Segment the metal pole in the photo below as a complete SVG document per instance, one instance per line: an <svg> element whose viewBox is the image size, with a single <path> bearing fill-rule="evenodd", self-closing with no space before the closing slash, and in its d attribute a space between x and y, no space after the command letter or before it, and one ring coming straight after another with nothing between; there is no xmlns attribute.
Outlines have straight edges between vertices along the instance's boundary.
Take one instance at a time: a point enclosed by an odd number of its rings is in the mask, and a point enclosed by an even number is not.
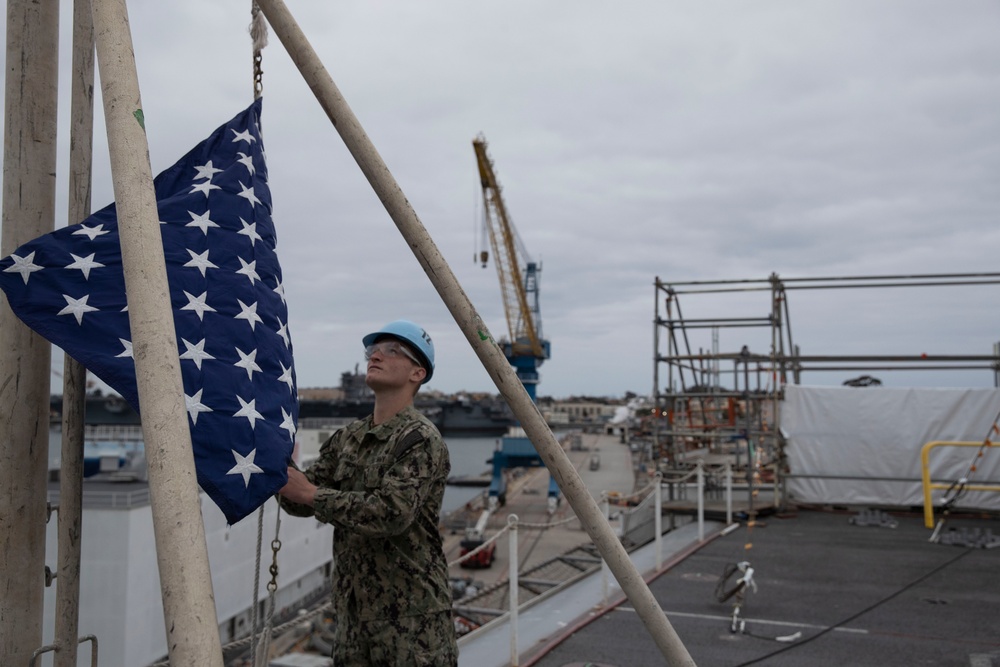
<svg viewBox="0 0 1000 667"><path fill-rule="evenodd" d="M608 604L608 597L609 589L608 580L609 576L608 567L606 561L602 558L601 565L602 602L605 608ZM602 504L605 516L610 521L610 499L606 491L602 491Z"/></svg>
<svg viewBox="0 0 1000 667"><path fill-rule="evenodd" d="M518 557L518 535L517 531L518 517L511 513L508 517L509 533L509 577L510 623L510 666L515 667L519 664L518 637L518 610L519 604Z"/></svg>
<svg viewBox="0 0 1000 667"><path fill-rule="evenodd" d="M655 506L654 518L656 538L656 568L658 572L662 565L662 473L658 470L655 476L654 498Z"/></svg>
<svg viewBox="0 0 1000 667"><path fill-rule="evenodd" d="M0 339L3 345L0 360L0 432L0 553L4 554L0 574L0 664L25 666L42 642L47 488L51 345L18 320L4 299L0 299ZM24 243L53 230L55 215L58 50L58 3L27 0L8 0L6 20L6 59L1 254L6 256Z"/></svg>
<svg viewBox="0 0 1000 667"><path fill-rule="evenodd" d="M258 4L320 103L464 334L574 510L664 656L674 665L694 665L693 661L609 524L500 349L373 145L282 0L258 0Z"/></svg>
<svg viewBox="0 0 1000 667"><path fill-rule="evenodd" d="M659 377L660 323L659 300L660 284L658 276L654 282L654 310L653 333L653 401L654 417L652 421L652 442L656 452L656 458L659 459L661 447L660 436L658 427L659 415L658 411L662 408L659 385Z"/></svg>
<svg viewBox="0 0 1000 667"><path fill-rule="evenodd" d="M60 468L60 503L58 515L58 570L55 612L55 644L58 648L53 659L53 667L76 667L78 644L82 509L82 494L86 385L86 368L68 355L64 355L62 425L62 450ZM73 224L86 218L90 214L92 169L94 58L93 16L90 0L74 0L69 192L68 219Z"/></svg>
<svg viewBox="0 0 1000 667"><path fill-rule="evenodd" d="M697 496L698 536L699 542L704 541L704 492L705 488L704 479L704 461L700 458L697 462Z"/></svg>
<svg viewBox="0 0 1000 667"><path fill-rule="evenodd" d="M727 525L732 524L732 499L733 477L733 472L731 462L726 461L725 465L726 483L726 521Z"/></svg>
<svg viewBox="0 0 1000 667"><path fill-rule="evenodd" d="M147 454L153 523L161 585L167 645L171 664L222 667L222 655L189 429L156 204L137 75L125 0L97 0L94 4L94 21L99 67L120 232L123 268L127 293L145 448Z"/></svg>

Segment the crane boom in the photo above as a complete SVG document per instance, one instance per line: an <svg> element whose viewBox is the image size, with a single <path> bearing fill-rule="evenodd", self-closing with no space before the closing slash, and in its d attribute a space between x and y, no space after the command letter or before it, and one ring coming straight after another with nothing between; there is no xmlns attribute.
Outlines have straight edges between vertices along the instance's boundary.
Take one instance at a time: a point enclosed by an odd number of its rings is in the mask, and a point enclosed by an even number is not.
<svg viewBox="0 0 1000 667"><path fill-rule="evenodd" d="M540 269L527 255L506 210L484 137L480 135L473 142L479 171L484 203L484 224L487 230L499 279L512 350L508 356L533 356L538 363L548 357L547 345L541 337L538 301L538 273ZM481 257L485 268L487 256L484 252Z"/></svg>
<svg viewBox="0 0 1000 667"><path fill-rule="evenodd" d="M484 137L480 135L473 141L484 199L484 225L488 233L501 286L510 339L498 341L505 355L531 399L535 401L539 376L537 369L550 355L550 343L542 337L539 304L539 280L540 266L530 259L506 210ZM506 500L506 478L504 471L512 468L545 466L530 439L521 430L512 428L492 456L493 473L489 490L489 510L493 511ZM550 475L548 497L549 513L555 512L559 502L560 491L554 477ZM486 267L488 253L482 251L481 262Z"/></svg>

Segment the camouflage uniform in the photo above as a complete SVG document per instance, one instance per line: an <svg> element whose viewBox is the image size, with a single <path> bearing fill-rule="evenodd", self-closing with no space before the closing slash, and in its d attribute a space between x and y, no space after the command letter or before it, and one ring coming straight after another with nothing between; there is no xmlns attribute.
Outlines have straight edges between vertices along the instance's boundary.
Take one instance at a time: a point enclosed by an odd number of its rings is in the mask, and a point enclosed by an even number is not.
<svg viewBox="0 0 1000 667"><path fill-rule="evenodd" d="M336 667L371 665L402 667L457 664L456 638L451 613L452 600L441 536L438 529L441 504L450 464L446 445L431 421L409 406L385 423L373 427L371 416L340 429L323 444L318 461L304 473L318 487L313 508L282 500L282 505L294 516L310 516L335 526L333 598L337 624L337 639L333 653Z"/></svg>

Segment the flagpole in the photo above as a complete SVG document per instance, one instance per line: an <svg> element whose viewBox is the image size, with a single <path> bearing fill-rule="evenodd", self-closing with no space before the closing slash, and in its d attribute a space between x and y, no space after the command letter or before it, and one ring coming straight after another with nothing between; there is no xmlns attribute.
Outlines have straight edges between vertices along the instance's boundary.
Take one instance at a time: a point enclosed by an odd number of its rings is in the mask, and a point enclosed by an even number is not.
<svg viewBox="0 0 1000 667"><path fill-rule="evenodd" d="M62 405L62 453L60 461L60 502L58 516L58 544L54 644L57 648L53 660L53 667L73 667L77 665L79 617L83 469L86 391L86 368L68 354L64 354ZM71 225L89 216L91 203L93 126L94 43L92 7L91 0L74 0L72 60L71 112L68 216Z"/></svg>
<svg viewBox="0 0 1000 667"><path fill-rule="evenodd" d="M4 664L26 665L42 642L46 522L51 345L18 320L3 298L0 308L0 406L0 493L0 551L4 559L0 571L0 658ZM2 223L0 254L7 255L29 240L53 230L55 215L58 53L58 3L7 0Z"/></svg>
<svg viewBox="0 0 1000 667"><path fill-rule="evenodd" d="M282 0L256 0L258 4L360 167L461 329L553 476L669 664L674 665L694 665L693 661L622 545L500 349L357 119Z"/></svg>
<svg viewBox="0 0 1000 667"><path fill-rule="evenodd" d="M152 513L161 587L167 644L171 664L222 667L222 654L184 394L150 162L126 4L124 0L95 0L93 8L98 61L119 225L121 249L149 479Z"/></svg>

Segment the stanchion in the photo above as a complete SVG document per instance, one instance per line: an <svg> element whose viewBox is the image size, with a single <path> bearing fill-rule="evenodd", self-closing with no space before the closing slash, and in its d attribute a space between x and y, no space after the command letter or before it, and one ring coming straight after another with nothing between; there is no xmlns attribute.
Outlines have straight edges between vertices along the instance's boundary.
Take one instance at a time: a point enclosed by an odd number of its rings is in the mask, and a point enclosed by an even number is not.
<svg viewBox="0 0 1000 667"><path fill-rule="evenodd" d="M518 535L517 531L518 517L514 514L508 515L509 537L509 589L510 611L510 650L511 658L510 663L511 667L517 667L519 663L518 648L518 609L519 605L518 594L519 585L518 580Z"/></svg>
<svg viewBox="0 0 1000 667"><path fill-rule="evenodd" d="M601 561L602 593L602 605L606 608L608 604L609 592L609 569L606 561L602 556ZM610 520L610 500L607 492L602 490L602 504L605 516Z"/></svg>
<svg viewBox="0 0 1000 667"><path fill-rule="evenodd" d="M698 522L698 538L699 542L704 541L704 493L705 489L704 476L704 461L700 458L697 463L697 490L698 500L697 504Z"/></svg>
<svg viewBox="0 0 1000 667"><path fill-rule="evenodd" d="M732 497L733 475L731 464L728 460L725 464L726 484L726 521L727 525L732 525Z"/></svg>
<svg viewBox="0 0 1000 667"><path fill-rule="evenodd" d="M656 570L659 571L662 565L662 491L661 487L662 479L662 472L657 471L654 478L655 482L654 493L655 511L654 515L655 535Z"/></svg>

